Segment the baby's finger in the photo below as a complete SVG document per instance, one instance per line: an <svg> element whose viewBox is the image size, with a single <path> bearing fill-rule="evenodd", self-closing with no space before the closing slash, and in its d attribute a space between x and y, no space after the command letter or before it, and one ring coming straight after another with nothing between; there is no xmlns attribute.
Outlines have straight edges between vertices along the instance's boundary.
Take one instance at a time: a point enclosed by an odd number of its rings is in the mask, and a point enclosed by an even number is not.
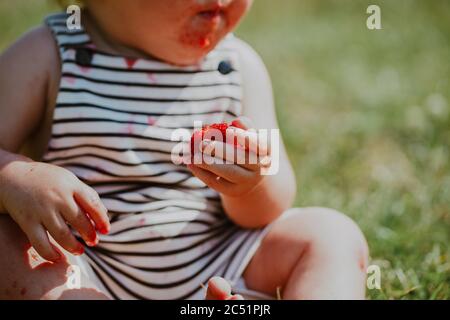
<svg viewBox="0 0 450 320"><path fill-rule="evenodd" d="M76 202L81 208L84 212L88 214L95 224L100 233L105 234L109 233L110 226L109 219L107 215L107 210L101 201L96 191L89 187L84 185L79 191L74 194L74 198Z"/></svg>
<svg viewBox="0 0 450 320"><path fill-rule="evenodd" d="M231 287L229 283L224 279L220 277L212 277L208 282L206 297L207 300L225 300L230 297L231 293Z"/></svg>
<svg viewBox="0 0 450 320"><path fill-rule="evenodd" d="M62 215L71 226L76 229L88 246L94 246L98 243L98 239L97 234L93 225L89 218L86 214L82 208L80 208L74 201L64 210L62 210Z"/></svg>
<svg viewBox="0 0 450 320"><path fill-rule="evenodd" d="M246 163L247 159L246 151L240 148L237 148L233 145L219 141L214 141L206 139L205 138L199 146L200 151L204 154L221 159L225 161L230 164L235 164Z"/></svg>
<svg viewBox="0 0 450 320"><path fill-rule="evenodd" d="M24 230L31 244L36 251L40 256L46 260L53 262L58 262L62 258L60 254L55 250L51 244L46 231L42 225L38 224L28 230Z"/></svg>
<svg viewBox="0 0 450 320"><path fill-rule="evenodd" d="M42 222L44 226L48 231L55 241L60 245L66 250L76 255L80 255L84 253L84 248L82 244L76 240L72 232L64 221L59 214L53 213L45 216Z"/></svg>
<svg viewBox="0 0 450 320"><path fill-rule="evenodd" d="M221 159L214 158L204 153L202 162L196 165L196 166L204 169L213 173L217 176L224 178L229 181L234 183L238 183L244 180L253 179L254 173L237 165L223 163L223 160Z"/></svg>
<svg viewBox="0 0 450 320"><path fill-rule="evenodd" d="M210 156L220 161L220 159L229 164L236 164L242 167L251 171L256 171L260 169L258 157L254 152L246 151L239 147L226 143L221 142L219 141L203 140L199 147L201 152L203 152L203 156Z"/></svg>
<svg viewBox="0 0 450 320"><path fill-rule="evenodd" d="M232 121L231 126L239 128L246 130L254 127L253 121L249 118L244 116L242 116Z"/></svg>
<svg viewBox="0 0 450 320"><path fill-rule="evenodd" d="M262 131L259 133L253 130L245 130L238 128L231 128L231 132L235 138L234 138L240 146L247 150L251 151L260 156L265 156L270 154L270 140L268 134L264 135Z"/></svg>
<svg viewBox="0 0 450 320"><path fill-rule="evenodd" d="M206 170L195 165L190 164L186 166L191 170L193 174L207 185L212 188L221 193L224 193L228 191L232 188L233 188L233 184L225 179L223 178L218 179L218 176L209 171Z"/></svg>
<svg viewBox="0 0 450 320"><path fill-rule="evenodd" d="M263 168L269 167L271 163L271 158L270 156L267 156L263 157L257 157L256 164L254 160L250 161L246 161L246 163L240 164L239 165L244 168L250 171L257 172L255 171L259 171Z"/></svg>

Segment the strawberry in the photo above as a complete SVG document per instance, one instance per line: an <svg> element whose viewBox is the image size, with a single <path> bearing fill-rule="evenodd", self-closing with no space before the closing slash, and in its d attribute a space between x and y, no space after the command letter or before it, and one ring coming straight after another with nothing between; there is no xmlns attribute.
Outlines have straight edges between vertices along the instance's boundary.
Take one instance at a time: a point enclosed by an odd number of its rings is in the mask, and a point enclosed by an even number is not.
<svg viewBox="0 0 450 320"><path fill-rule="evenodd" d="M196 149L198 151L199 145L205 136L206 133L211 140L226 141L226 130L234 125L226 123L213 123L215 124L207 125L203 126L202 129L196 131L192 134L191 139L191 154L194 154ZM213 135L210 131L208 134L208 131L213 129L221 131L221 137L217 137L217 135ZM234 138L234 145L236 146L238 145L237 138Z"/></svg>

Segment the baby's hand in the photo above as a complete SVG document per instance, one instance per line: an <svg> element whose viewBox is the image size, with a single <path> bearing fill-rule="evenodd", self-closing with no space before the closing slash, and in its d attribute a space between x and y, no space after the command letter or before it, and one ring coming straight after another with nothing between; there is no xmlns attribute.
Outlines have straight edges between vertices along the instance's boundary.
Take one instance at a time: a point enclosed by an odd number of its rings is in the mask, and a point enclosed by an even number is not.
<svg viewBox="0 0 450 320"><path fill-rule="evenodd" d="M2 168L2 185L0 199L5 209L18 224L27 236L35 250L45 259L54 262L59 260L60 255L50 242L46 230L53 237L55 241L68 251L76 255L83 254L84 246L76 239L69 228L67 223L77 230L87 245L93 246L97 244L98 240L95 228L102 233L107 233L110 227L106 209L102 203L96 191L86 185L66 169L53 165L37 162L15 161Z"/></svg>
<svg viewBox="0 0 450 320"><path fill-rule="evenodd" d="M200 163L189 164L188 167L192 173L210 187L227 196L236 197L243 195L251 191L262 181L265 176L260 173L270 166L270 149L266 141L259 141L256 133L247 131L248 127L241 121L237 124L233 121L233 135L237 138L238 144L236 145L219 141L204 140L200 143L198 151L202 153L203 159Z"/></svg>

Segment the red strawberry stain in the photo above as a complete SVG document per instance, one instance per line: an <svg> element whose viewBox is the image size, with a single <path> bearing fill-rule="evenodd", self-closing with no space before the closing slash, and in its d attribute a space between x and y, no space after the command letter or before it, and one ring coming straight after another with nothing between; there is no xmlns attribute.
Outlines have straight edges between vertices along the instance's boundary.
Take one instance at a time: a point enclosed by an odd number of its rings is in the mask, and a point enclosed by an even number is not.
<svg viewBox="0 0 450 320"><path fill-rule="evenodd" d="M147 121L148 125L152 126L153 125L156 123L156 118L152 116L148 116L147 119Z"/></svg>
<svg viewBox="0 0 450 320"><path fill-rule="evenodd" d="M137 59L131 58L125 58L125 61L128 68L131 69L133 68L137 61Z"/></svg>
<svg viewBox="0 0 450 320"><path fill-rule="evenodd" d="M129 134L133 134L134 132L133 124L129 123L126 127L126 132Z"/></svg>
<svg viewBox="0 0 450 320"><path fill-rule="evenodd" d="M147 73L147 77L151 83L155 83L157 82L156 77L154 73Z"/></svg>
<svg viewBox="0 0 450 320"><path fill-rule="evenodd" d="M76 80L74 77L69 76L65 76L64 78L63 76L63 80L68 83L70 84L74 84Z"/></svg>
<svg viewBox="0 0 450 320"><path fill-rule="evenodd" d="M207 48L211 45L211 42L207 35L206 35L199 33L184 33L180 38L180 42L187 46L194 47L202 49L206 49Z"/></svg>
<svg viewBox="0 0 450 320"><path fill-rule="evenodd" d="M79 67L82 72L86 74L87 73L89 73L91 69L90 67L81 66Z"/></svg>
<svg viewBox="0 0 450 320"><path fill-rule="evenodd" d="M200 48L205 48L209 46L210 44L210 40L207 38L203 37L199 39L198 44Z"/></svg>

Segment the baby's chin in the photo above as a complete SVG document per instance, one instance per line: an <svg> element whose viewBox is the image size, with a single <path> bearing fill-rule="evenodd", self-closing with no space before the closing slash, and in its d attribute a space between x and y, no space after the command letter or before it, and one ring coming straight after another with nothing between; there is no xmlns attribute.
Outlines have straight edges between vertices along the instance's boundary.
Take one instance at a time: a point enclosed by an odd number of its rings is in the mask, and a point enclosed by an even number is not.
<svg viewBox="0 0 450 320"><path fill-rule="evenodd" d="M168 52L163 56L159 57L163 60L169 63L176 65L184 66L197 65L205 58L210 51L214 50L218 43L223 39L225 35L221 36L185 38L179 41L173 49Z"/></svg>
<svg viewBox="0 0 450 320"><path fill-rule="evenodd" d="M182 55L177 55L161 57L161 61L162 60L170 64L171 64L179 66L193 66L201 64L203 60L207 55L213 48L209 49L211 50L203 50L199 52L197 52L199 51L189 52L189 50L184 50L184 54Z"/></svg>

